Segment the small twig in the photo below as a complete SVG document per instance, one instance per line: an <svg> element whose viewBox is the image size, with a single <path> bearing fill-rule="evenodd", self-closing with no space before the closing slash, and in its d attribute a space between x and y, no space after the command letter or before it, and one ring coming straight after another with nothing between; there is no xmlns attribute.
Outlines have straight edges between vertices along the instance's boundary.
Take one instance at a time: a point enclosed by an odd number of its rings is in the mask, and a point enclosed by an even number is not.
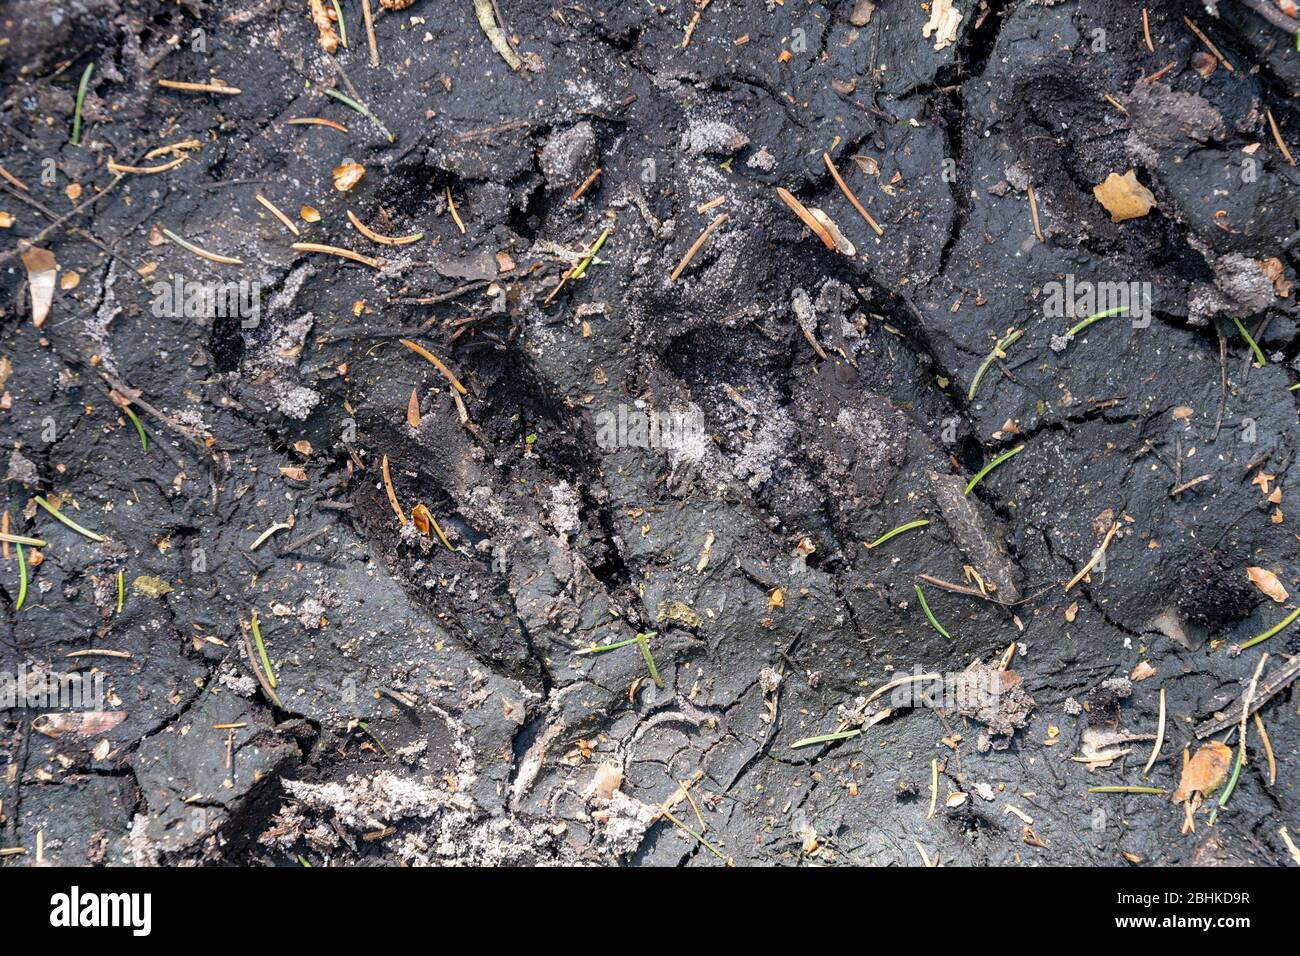
<svg viewBox="0 0 1300 956"><path fill-rule="evenodd" d="M1224 67L1229 72L1234 72L1233 66L1203 31L1191 19L1184 15L1183 20L1188 27L1198 38Z"/></svg>
<svg viewBox="0 0 1300 956"><path fill-rule="evenodd" d="M158 83L161 87L183 91L235 95L240 94L242 90L219 83L197 83L159 79Z"/></svg>
<svg viewBox="0 0 1300 956"><path fill-rule="evenodd" d="M839 173L828 152L823 152L824 161L834 181L855 208L873 230L878 237L883 236L883 229L868 212L849 188Z"/></svg>
<svg viewBox="0 0 1300 956"><path fill-rule="evenodd" d="M363 14L367 35L371 68L377 68L380 64L379 56L370 0L361 0Z"/></svg>
<svg viewBox="0 0 1300 956"><path fill-rule="evenodd" d="M676 267L670 275L670 282L676 282L681 274L717 228L727 221L729 217L727 213L722 213L712 220L703 230L695 241L688 249Z"/></svg>
<svg viewBox="0 0 1300 956"><path fill-rule="evenodd" d="M1106 533L1101 543L1085 566L1064 586L1064 590L1068 591L1086 577L1102 559L1112 539L1119 529L1119 521L1114 521Z"/></svg>
<svg viewBox="0 0 1300 956"><path fill-rule="evenodd" d="M1266 110L1266 116L1269 122L1272 133L1278 146L1288 163L1293 167L1297 165L1296 161L1289 150L1281 135L1280 129L1270 110Z"/></svg>

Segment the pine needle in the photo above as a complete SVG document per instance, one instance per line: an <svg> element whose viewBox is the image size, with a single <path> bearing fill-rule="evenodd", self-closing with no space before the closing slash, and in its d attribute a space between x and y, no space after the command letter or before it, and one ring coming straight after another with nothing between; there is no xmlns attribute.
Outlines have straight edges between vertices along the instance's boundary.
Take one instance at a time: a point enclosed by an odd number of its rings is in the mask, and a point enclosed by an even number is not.
<svg viewBox="0 0 1300 956"><path fill-rule="evenodd" d="M103 536L86 529L62 513L60 509L54 507L43 496L36 496L34 501L55 518L69 528L93 541L102 542L107 539Z"/></svg>
<svg viewBox="0 0 1300 956"><path fill-rule="evenodd" d="M94 68L93 61L86 66L81 78L76 98L72 132L71 145L75 146L79 145L83 108L90 78Z"/></svg>
<svg viewBox="0 0 1300 956"><path fill-rule="evenodd" d="M939 623L929 607L922 590L919 585L915 585L915 592L919 603L927 619L933 628L946 639L952 640L951 636Z"/></svg>
<svg viewBox="0 0 1300 956"><path fill-rule="evenodd" d="M886 533L871 543L865 545L866 548L873 549L883 544L898 535L914 529L926 526L930 523L928 519L920 519L899 526Z"/></svg>
<svg viewBox="0 0 1300 956"><path fill-rule="evenodd" d="M21 544L16 545L17 556L20 578L19 592L15 606L15 612L21 611L25 602L28 588L27 570L23 547Z"/></svg>
<svg viewBox="0 0 1300 956"><path fill-rule="evenodd" d="M977 485L992 471L1006 461L1017 454L1025 448L1024 443L997 457L992 461L983 467L971 480L965 488L965 494L969 494L973 488Z"/></svg>

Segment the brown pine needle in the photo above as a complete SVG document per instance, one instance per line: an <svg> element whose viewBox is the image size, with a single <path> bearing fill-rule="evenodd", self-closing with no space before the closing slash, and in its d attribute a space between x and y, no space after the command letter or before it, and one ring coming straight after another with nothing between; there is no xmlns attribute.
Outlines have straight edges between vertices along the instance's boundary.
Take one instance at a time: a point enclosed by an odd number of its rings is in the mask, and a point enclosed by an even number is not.
<svg viewBox="0 0 1300 956"><path fill-rule="evenodd" d="M1109 94L1104 94L1104 99L1122 113L1127 114L1127 110L1116 98Z"/></svg>
<svg viewBox="0 0 1300 956"><path fill-rule="evenodd" d="M1175 60L1170 62L1154 73L1143 78L1143 82L1152 83L1156 80L1162 77L1172 69L1176 64Z"/></svg>
<svg viewBox="0 0 1300 956"><path fill-rule="evenodd" d="M832 237L826 229L808 210L804 205L790 193L782 187L776 187L776 192L782 200L800 219L807 227L813 231L828 249L834 251L836 247Z"/></svg>
<svg viewBox="0 0 1300 956"><path fill-rule="evenodd" d="M300 235L300 231L296 225L278 208L268 199L259 192L255 194L256 200L265 208L270 212L295 236Z"/></svg>
<svg viewBox="0 0 1300 956"><path fill-rule="evenodd" d="M207 83L198 83L167 80L159 79L158 84L165 88L192 92L215 93L231 95L241 94L241 89L215 82Z"/></svg>
<svg viewBox="0 0 1300 956"><path fill-rule="evenodd" d="M380 64L377 42L373 20L373 15L370 0L362 0L363 15L367 36L370 62L371 66L377 68Z"/></svg>
<svg viewBox="0 0 1300 956"><path fill-rule="evenodd" d="M712 0L702 0L698 4L697 8L685 31L680 49L686 49L689 45L700 20L703 12Z"/></svg>
<svg viewBox="0 0 1300 956"><path fill-rule="evenodd" d="M0 176L17 188L25 192L30 192L30 188L1 165L0 164Z"/></svg>
<svg viewBox="0 0 1300 956"><path fill-rule="evenodd" d="M412 340L406 339L399 339L400 343L433 364L459 394L467 395L468 391L444 363L432 353Z"/></svg>
<svg viewBox="0 0 1300 956"><path fill-rule="evenodd" d="M1270 740L1258 712L1253 715L1256 728L1264 747L1269 768L1269 781L1270 787L1276 783L1276 763L1274 754Z"/></svg>
<svg viewBox="0 0 1300 956"><path fill-rule="evenodd" d="M125 174L136 174L145 175L165 172L175 168L185 161L187 157L182 155L166 163L152 167L142 167L119 164L112 160L108 161L107 168L114 173Z"/></svg>
<svg viewBox="0 0 1300 956"><path fill-rule="evenodd" d="M1296 161L1290 152L1286 144L1282 138L1279 127L1270 110L1266 110L1266 115L1269 122L1272 133L1277 144L1287 161L1292 166L1297 166Z"/></svg>
<svg viewBox="0 0 1300 956"><path fill-rule="evenodd" d="M597 167L571 195L568 200L572 202L578 199L591 187L602 172L602 167Z"/></svg>
<svg viewBox="0 0 1300 956"><path fill-rule="evenodd" d="M401 237L391 237L382 235L366 227L352 211L348 209L347 214L353 226L367 238L379 244L394 246L405 245L416 242L423 238L423 232Z"/></svg>
<svg viewBox="0 0 1300 956"><path fill-rule="evenodd" d="M1041 242L1045 241L1041 230L1035 192L1032 185L1027 185L1027 192L1035 236Z"/></svg>
<svg viewBox="0 0 1300 956"><path fill-rule="evenodd" d="M675 282L716 229L729 219L728 214L723 213L712 220L704 229L696 240L689 248L677 266L670 275L670 282Z"/></svg>
<svg viewBox="0 0 1300 956"><path fill-rule="evenodd" d="M883 235L883 230L880 226L862 205L847 185L839 173L828 152L824 152L823 156L825 164L835 182L846 197L873 230L879 238Z"/></svg>
<svg viewBox="0 0 1300 956"><path fill-rule="evenodd" d="M290 125L318 125L327 127L344 133L348 133L348 128L344 125L335 121L323 118L315 117L309 117L307 118L292 118L286 121Z"/></svg>
<svg viewBox="0 0 1300 956"><path fill-rule="evenodd" d="M449 186L445 187L445 194L450 214L461 234L466 234L466 228L459 214Z"/></svg>
<svg viewBox="0 0 1300 956"><path fill-rule="evenodd" d="M1154 53L1155 51L1150 32L1148 12L1146 6L1142 10L1142 18L1145 44L1150 52Z"/></svg>
<svg viewBox="0 0 1300 956"><path fill-rule="evenodd" d="M244 265L243 260L236 258L213 253L189 242L168 229L162 228L162 232L177 245L196 255L217 263L233 265Z"/></svg>
<svg viewBox="0 0 1300 956"><path fill-rule="evenodd" d="M1166 726L1166 698L1165 689L1161 688L1159 696L1159 707L1158 728L1156 738L1151 755L1141 774L1146 777L1157 759L1163 744Z"/></svg>
<svg viewBox="0 0 1300 956"><path fill-rule="evenodd" d="M1229 72L1234 72L1233 66L1203 31L1191 19L1184 15L1183 20L1188 27L1224 67Z"/></svg>
<svg viewBox="0 0 1300 956"><path fill-rule="evenodd" d="M388 499L402 526L407 525L407 518L398 501L390 474L389 461L387 454L383 454L381 468L383 480Z"/></svg>
<svg viewBox="0 0 1300 956"><path fill-rule="evenodd" d="M4 560L8 562L10 555L9 541L10 529L10 520L8 511L4 509L2 517L0 517L0 551Z"/></svg>
<svg viewBox="0 0 1300 956"><path fill-rule="evenodd" d="M1119 528L1119 522L1113 522L1099 547L1094 553L1089 561L1065 586L1064 590L1068 591L1086 577L1102 558L1109 544Z"/></svg>
<svg viewBox="0 0 1300 956"><path fill-rule="evenodd" d="M378 270L384 268L381 261L350 250L335 246L323 244L301 242L292 244L291 248L299 251L314 252L333 255L369 266Z"/></svg>

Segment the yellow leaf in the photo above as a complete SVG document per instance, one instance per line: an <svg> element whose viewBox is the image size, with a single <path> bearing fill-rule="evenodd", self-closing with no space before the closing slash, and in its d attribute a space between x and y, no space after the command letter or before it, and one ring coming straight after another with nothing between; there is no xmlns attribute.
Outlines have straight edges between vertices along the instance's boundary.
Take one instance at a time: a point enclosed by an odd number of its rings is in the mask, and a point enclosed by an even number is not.
<svg viewBox="0 0 1300 956"><path fill-rule="evenodd" d="M1094 195L1110 214L1114 223L1145 216L1155 204L1155 196L1137 180L1134 170L1131 169L1122 176L1112 173L1100 184L1094 187Z"/></svg>

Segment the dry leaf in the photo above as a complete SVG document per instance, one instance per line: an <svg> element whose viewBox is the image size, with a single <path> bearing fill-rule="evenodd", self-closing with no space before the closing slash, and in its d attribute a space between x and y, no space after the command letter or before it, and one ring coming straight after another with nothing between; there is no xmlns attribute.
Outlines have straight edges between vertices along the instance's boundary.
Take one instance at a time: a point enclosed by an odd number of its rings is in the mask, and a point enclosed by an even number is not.
<svg viewBox="0 0 1300 956"><path fill-rule="evenodd" d="M308 480L307 472L300 466L280 466L279 471L282 476L291 480L304 482Z"/></svg>
<svg viewBox="0 0 1300 956"><path fill-rule="evenodd" d="M362 165L354 162L348 162L334 168L332 173L335 187L338 191L348 191L358 183L364 175L365 169Z"/></svg>
<svg viewBox="0 0 1300 956"><path fill-rule="evenodd" d="M412 510L411 516L414 525L420 533L427 535L431 531L432 518L430 510L423 503L419 503Z"/></svg>
<svg viewBox="0 0 1300 956"><path fill-rule="evenodd" d="M1094 195L1110 214L1114 223L1145 216L1155 204L1155 196L1137 180L1134 170L1130 169L1123 177L1111 172L1104 182L1094 187Z"/></svg>
<svg viewBox="0 0 1300 956"><path fill-rule="evenodd" d="M1139 682L1148 679L1153 676L1158 672L1157 668L1148 661L1144 660L1134 666L1130 674L1130 679L1134 682Z"/></svg>
<svg viewBox="0 0 1300 956"><path fill-rule="evenodd" d="M1226 777L1233 755L1232 749L1219 741L1212 741L1199 748L1195 755L1189 760L1185 760L1179 785L1173 796L1174 802L1184 802L1197 792L1208 796L1218 789Z"/></svg>
<svg viewBox="0 0 1300 956"><path fill-rule="evenodd" d="M309 457L312 453L313 449L311 443L306 440L300 440L293 443L292 447L296 452L305 457Z"/></svg>
<svg viewBox="0 0 1300 956"><path fill-rule="evenodd" d="M1274 573L1264 568L1251 566L1247 568L1247 575L1249 579L1258 589L1277 603L1284 603L1288 597L1288 592Z"/></svg>
<svg viewBox="0 0 1300 956"><path fill-rule="evenodd" d="M67 734L91 736L105 733L122 722L127 716L127 711L83 711L81 712L59 712L40 714L31 721L31 729L55 740Z"/></svg>
<svg viewBox="0 0 1300 956"><path fill-rule="evenodd" d="M620 787L623 779L622 769L613 760L603 762L598 766L585 794L587 799L594 797L606 801L611 800Z"/></svg>
<svg viewBox="0 0 1300 956"><path fill-rule="evenodd" d="M38 328L42 327L48 317L52 304L58 267L54 254L45 248L29 247L20 254L27 272L31 298L33 325Z"/></svg>

